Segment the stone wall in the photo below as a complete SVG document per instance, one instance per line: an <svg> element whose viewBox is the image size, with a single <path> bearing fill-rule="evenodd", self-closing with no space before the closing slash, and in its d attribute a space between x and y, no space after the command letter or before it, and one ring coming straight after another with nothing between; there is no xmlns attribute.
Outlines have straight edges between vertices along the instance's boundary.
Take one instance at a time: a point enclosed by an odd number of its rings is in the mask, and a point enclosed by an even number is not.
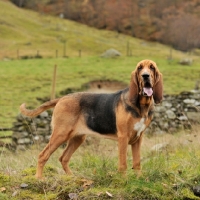
<svg viewBox="0 0 200 200"><path fill-rule="evenodd" d="M35 118L32 118L26 117L20 114L16 117L16 122L13 123L13 132L12 136L13 146L20 150L25 150L27 146L34 144L47 143L49 140L51 133L51 125L50 127L51 121L52 112L52 110L45 111L39 115Z"/></svg>
<svg viewBox="0 0 200 200"><path fill-rule="evenodd" d="M155 106L155 109L154 118L151 124L147 130L146 132L161 134L167 132L173 133L181 129L191 129L193 124L195 124L200 123L200 90L193 90L189 92L183 92L178 95L168 95L164 96L164 100L163 100L162 104L158 105Z"/></svg>
<svg viewBox="0 0 200 200"><path fill-rule="evenodd" d="M183 92L178 95L168 95L164 96L164 100L163 100L162 104L156 106L155 109L154 118L149 127L146 131L146 133L161 134L168 132L173 133L181 129L191 129L193 124L200 123L200 90L195 90L188 92ZM13 123L13 133L12 137L13 139L13 143L17 149L25 149L29 145L36 143L45 143L49 140L51 132L51 128L50 124L52 112L53 111L49 110L44 112L37 117L32 119L21 115L17 115L16 122Z"/></svg>

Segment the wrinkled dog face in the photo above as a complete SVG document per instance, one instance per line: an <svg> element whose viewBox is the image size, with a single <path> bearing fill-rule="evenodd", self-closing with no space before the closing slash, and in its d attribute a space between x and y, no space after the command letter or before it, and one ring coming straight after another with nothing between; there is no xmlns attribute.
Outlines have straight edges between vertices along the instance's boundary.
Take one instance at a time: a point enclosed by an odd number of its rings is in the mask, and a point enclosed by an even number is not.
<svg viewBox="0 0 200 200"><path fill-rule="evenodd" d="M155 62L149 60L145 60L140 62L139 62L137 66L137 79L139 87L139 94L145 96L149 96L149 97L153 95L153 89L155 82L156 77L156 73L157 67Z"/></svg>

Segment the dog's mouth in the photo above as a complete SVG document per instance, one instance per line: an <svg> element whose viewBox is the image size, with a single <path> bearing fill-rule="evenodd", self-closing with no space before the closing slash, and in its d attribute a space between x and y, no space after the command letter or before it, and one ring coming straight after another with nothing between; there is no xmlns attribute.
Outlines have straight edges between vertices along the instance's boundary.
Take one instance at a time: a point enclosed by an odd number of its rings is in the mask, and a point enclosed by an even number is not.
<svg viewBox="0 0 200 200"><path fill-rule="evenodd" d="M153 94L153 88L150 80L148 79L149 80L145 80L142 87L142 95L144 96L151 97Z"/></svg>
<svg viewBox="0 0 200 200"><path fill-rule="evenodd" d="M144 87L143 90L143 96L148 96L148 97L152 96L153 92L153 89L150 87Z"/></svg>

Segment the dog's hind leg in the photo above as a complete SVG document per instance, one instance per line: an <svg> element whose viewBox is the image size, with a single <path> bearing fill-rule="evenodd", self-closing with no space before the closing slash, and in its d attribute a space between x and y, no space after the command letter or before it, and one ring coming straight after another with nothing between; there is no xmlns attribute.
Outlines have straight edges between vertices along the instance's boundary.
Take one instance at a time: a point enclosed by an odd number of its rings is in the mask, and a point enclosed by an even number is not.
<svg viewBox="0 0 200 200"><path fill-rule="evenodd" d="M70 169L69 166L69 161L72 155L84 141L86 137L86 135L78 135L70 139L67 146L62 155L59 159L65 172L68 174L72 174Z"/></svg>
<svg viewBox="0 0 200 200"><path fill-rule="evenodd" d="M69 139L69 134L63 134L67 132L60 129L58 133L58 131L54 129L51 137L49 142L40 154L39 153L38 160L36 175L36 178L41 179L42 177L43 169L45 164L48 160L51 155L58 147Z"/></svg>

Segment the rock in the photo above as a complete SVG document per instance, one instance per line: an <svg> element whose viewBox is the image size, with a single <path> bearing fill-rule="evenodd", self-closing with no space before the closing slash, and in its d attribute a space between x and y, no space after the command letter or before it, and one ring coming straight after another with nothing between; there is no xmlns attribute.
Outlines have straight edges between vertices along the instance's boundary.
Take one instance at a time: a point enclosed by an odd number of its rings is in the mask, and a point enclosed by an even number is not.
<svg viewBox="0 0 200 200"><path fill-rule="evenodd" d="M165 149L166 149L169 144L167 143L162 143L154 145L151 149L151 151L161 151Z"/></svg>
<svg viewBox="0 0 200 200"><path fill-rule="evenodd" d="M33 142L42 143L44 141L44 137L40 135L36 135L37 136L34 136L33 140L35 141Z"/></svg>
<svg viewBox="0 0 200 200"><path fill-rule="evenodd" d="M199 197L200 197L200 185L196 185L198 186L194 186L192 189L194 194L195 195Z"/></svg>
<svg viewBox="0 0 200 200"><path fill-rule="evenodd" d="M189 120L200 122L200 112L187 112L187 116Z"/></svg>
<svg viewBox="0 0 200 200"><path fill-rule="evenodd" d="M24 183L23 182L20 186L22 189L23 187L23 189L28 187L28 184Z"/></svg>
<svg viewBox="0 0 200 200"><path fill-rule="evenodd" d="M51 135L46 135L44 139L45 142L48 143L50 139Z"/></svg>
<svg viewBox="0 0 200 200"><path fill-rule="evenodd" d="M46 124L42 119L41 121L37 122L37 127L44 128ZM38 129L37 128L37 130L38 130Z"/></svg>
<svg viewBox="0 0 200 200"><path fill-rule="evenodd" d="M18 144L16 148L16 151L25 151L26 150L26 146L24 145L20 145Z"/></svg>
<svg viewBox="0 0 200 200"><path fill-rule="evenodd" d="M78 194L74 193L69 193L68 195L70 199L75 200L79 199L78 198Z"/></svg>
<svg viewBox="0 0 200 200"><path fill-rule="evenodd" d="M157 127L154 131L154 134L157 135L161 135L165 133L164 131Z"/></svg>
<svg viewBox="0 0 200 200"><path fill-rule="evenodd" d="M18 122L22 122L24 119L24 117L20 114L16 117Z"/></svg>
<svg viewBox="0 0 200 200"><path fill-rule="evenodd" d="M49 115L47 111L45 111L40 114L40 118L47 118Z"/></svg>
<svg viewBox="0 0 200 200"><path fill-rule="evenodd" d="M166 113L168 118L171 119L175 119L176 117L175 113L171 110L167 110Z"/></svg>
<svg viewBox="0 0 200 200"><path fill-rule="evenodd" d="M45 128L37 128L37 129L36 133L40 135L44 135L49 134L49 128L43 127Z"/></svg>
<svg viewBox="0 0 200 200"><path fill-rule="evenodd" d="M195 101L194 105L196 106L200 106L200 101Z"/></svg>
<svg viewBox="0 0 200 200"><path fill-rule="evenodd" d="M155 106L155 112L161 113L159 112L165 112L166 110L164 106Z"/></svg>
<svg viewBox="0 0 200 200"><path fill-rule="evenodd" d="M189 119L184 115L181 116L177 118L181 121L187 121Z"/></svg>
<svg viewBox="0 0 200 200"><path fill-rule="evenodd" d="M195 104L195 100L193 99L186 99L182 101L187 104L191 104L194 105Z"/></svg>
<svg viewBox="0 0 200 200"><path fill-rule="evenodd" d="M159 123L159 128L160 126L162 130L168 130L169 126L169 123L166 121L161 120L157 123Z"/></svg>
<svg viewBox="0 0 200 200"><path fill-rule="evenodd" d="M20 126L18 129L19 132L22 132L26 130L24 126Z"/></svg>
<svg viewBox="0 0 200 200"><path fill-rule="evenodd" d="M21 121L16 121L18 122L14 122L13 125L15 127L19 127L23 125L23 122Z"/></svg>
<svg viewBox="0 0 200 200"><path fill-rule="evenodd" d="M172 103L165 101L161 104L165 107L170 108L172 107Z"/></svg>
<svg viewBox="0 0 200 200"><path fill-rule="evenodd" d="M121 56L121 53L118 51L114 49L110 49L106 51L101 55L101 57L108 58L118 57Z"/></svg>
<svg viewBox="0 0 200 200"><path fill-rule="evenodd" d="M12 194L12 197L14 197L18 195L19 191L15 190Z"/></svg>
<svg viewBox="0 0 200 200"><path fill-rule="evenodd" d="M193 60L189 58L184 58L180 60L179 63L179 64L184 65L191 65L193 62Z"/></svg>
<svg viewBox="0 0 200 200"><path fill-rule="evenodd" d="M12 138L17 138L15 139L23 138L28 136L28 133L24 131L25 132L14 132L12 136Z"/></svg>
<svg viewBox="0 0 200 200"><path fill-rule="evenodd" d="M31 144L31 142L30 138L21 138L19 139L18 139L17 143L20 144Z"/></svg>

